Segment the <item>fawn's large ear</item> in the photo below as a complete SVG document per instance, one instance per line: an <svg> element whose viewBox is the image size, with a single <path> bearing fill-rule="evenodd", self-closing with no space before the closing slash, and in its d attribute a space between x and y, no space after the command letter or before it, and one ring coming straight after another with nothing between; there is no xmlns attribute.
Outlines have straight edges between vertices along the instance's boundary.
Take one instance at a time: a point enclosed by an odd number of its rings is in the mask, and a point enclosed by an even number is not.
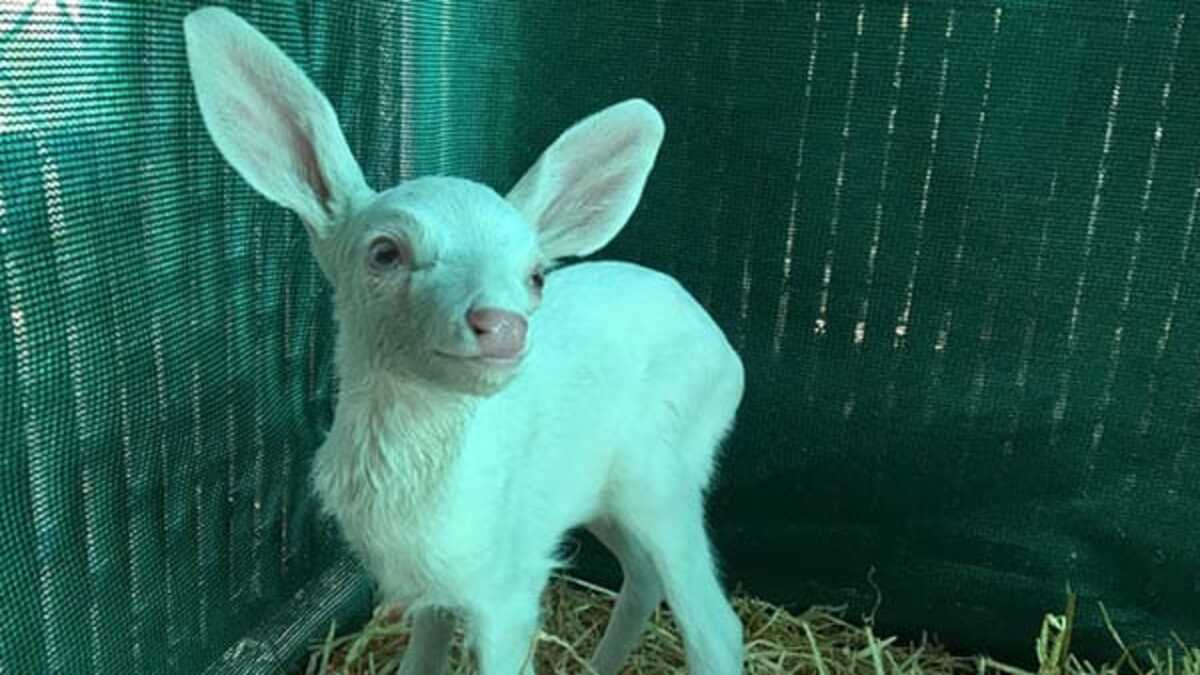
<svg viewBox="0 0 1200 675"><path fill-rule="evenodd" d="M250 185L268 199L297 213L317 238L326 238L346 215L352 203L370 191L344 137L331 104L296 64L255 28L228 10L209 6L192 12L184 21L187 57L203 120L219 152Z"/></svg>
<svg viewBox="0 0 1200 675"><path fill-rule="evenodd" d="M543 253L550 259L587 255L607 244L624 226L636 207L664 136L664 123L658 111L645 100L632 99L611 106L582 120L563 133L543 154L507 195L507 199L537 228Z"/></svg>

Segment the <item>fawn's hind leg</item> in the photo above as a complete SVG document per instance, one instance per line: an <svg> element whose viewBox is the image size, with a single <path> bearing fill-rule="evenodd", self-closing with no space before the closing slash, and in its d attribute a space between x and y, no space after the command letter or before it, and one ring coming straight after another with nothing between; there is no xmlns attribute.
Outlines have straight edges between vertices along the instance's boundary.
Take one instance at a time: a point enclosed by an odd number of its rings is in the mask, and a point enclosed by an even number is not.
<svg viewBox="0 0 1200 675"><path fill-rule="evenodd" d="M637 508L637 521L624 523L647 553L663 586L668 604L683 635L690 675L740 675L743 671L743 636L741 623L731 607L719 581L710 543L704 524L702 492L696 490L691 494L660 495L649 499L663 499L659 504L647 504Z"/></svg>

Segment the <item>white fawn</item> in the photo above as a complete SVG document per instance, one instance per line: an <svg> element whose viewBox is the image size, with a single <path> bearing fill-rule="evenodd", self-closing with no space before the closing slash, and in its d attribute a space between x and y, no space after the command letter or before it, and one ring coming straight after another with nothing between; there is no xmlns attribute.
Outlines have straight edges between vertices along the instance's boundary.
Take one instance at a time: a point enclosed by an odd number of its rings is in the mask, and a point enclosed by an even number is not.
<svg viewBox="0 0 1200 675"><path fill-rule="evenodd" d="M384 602L404 607L414 624L399 673L433 675L445 670L455 617L462 617L481 675L531 675L541 596L568 530L583 525L617 557L624 575L620 595L590 666L601 675L617 674L664 595L683 633L690 674L738 675L743 669L742 627L721 589L705 524L704 499L721 441L732 426L743 392L743 364L711 317L673 278L643 267L617 262L580 263L544 274L557 259L594 253L616 235L634 211L663 139L664 123L654 106L636 99L613 105L577 123L560 136L504 197L482 184L451 177L422 177L378 193L367 185L327 99L284 53L246 22L226 10L205 7L184 20L188 59L203 120L221 154L257 192L297 214L309 232L313 254L334 289L339 389L333 426L316 455L312 478L317 494L369 571Z"/></svg>

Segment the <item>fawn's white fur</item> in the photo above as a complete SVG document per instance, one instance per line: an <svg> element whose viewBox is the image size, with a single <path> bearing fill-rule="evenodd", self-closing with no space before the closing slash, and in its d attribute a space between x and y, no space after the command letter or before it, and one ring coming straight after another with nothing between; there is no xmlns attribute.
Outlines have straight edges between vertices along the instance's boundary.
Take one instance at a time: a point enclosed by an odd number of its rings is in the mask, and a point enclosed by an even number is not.
<svg viewBox="0 0 1200 675"><path fill-rule="evenodd" d="M732 425L743 391L743 366L717 326L694 299L669 276L624 263L584 263L560 269L540 283L537 270L563 256L591 254L615 236L633 212L662 141L663 121L652 105L637 99L614 105L569 128L505 197L469 180L427 176L378 193L367 187L328 102L297 66L254 28L228 11L206 7L185 19L188 57L202 116L219 151L249 184L269 199L296 212L308 228L315 257L334 288L339 337L336 359L340 386L333 427L315 459L313 478L317 493L379 585L383 600L409 609L414 633L400 673L440 674L445 666L454 613L463 617L483 675L528 675L541 595L567 530L583 524L617 556L625 576L617 606L591 664L600 675L614 675L639 639L650 613L665 595L684 634L690 673L712 675L742 673L742 629L719 584L705 527L703 501L719 443ZM507 320L529 323L522 355L490 359L483 347L491 337L469 326L468 313L481 308L499 309Z"/></svg>

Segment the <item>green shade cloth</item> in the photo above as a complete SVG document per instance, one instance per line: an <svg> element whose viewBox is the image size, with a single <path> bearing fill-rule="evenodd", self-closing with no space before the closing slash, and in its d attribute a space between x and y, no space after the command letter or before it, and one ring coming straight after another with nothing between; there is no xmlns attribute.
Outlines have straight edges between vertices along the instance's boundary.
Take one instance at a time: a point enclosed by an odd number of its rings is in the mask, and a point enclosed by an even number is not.
<svg viewBox="0 0 1200 675"><path fill-rule="evenodd" d="M813 2L312 2L226 2L283 47L330 97L371 183L379 188L421 173L459 174L505 189L571 121L625 97L644 96L661 108L669 129L659 162L630 226L601 256L637 261L678 276L723 326L747 362L748 393L710 501L712 528L728 580L783 604L844 603L865 612L881 592L880 628L913 636L927 628L955 646L1026 659L1042 613L1061 608L1067 584L1083 596L1078 648L1100 654L1108 645L1094 602L1103 601L1129 640L1179 634L1200 641L1200 246L1194 238L1200 189L1200 4L1180 1L1041 0ZM41 0L0 6L0 530L0 673L268 673L294 660L331 618L362 619L371 592L310 497L307 469L333 414L331 299L296 218L255 195L221 160L202 127L186 67L180 22L193 3ZM613 565L586 537L579 558L586 574L612 581Z"/></svg>

